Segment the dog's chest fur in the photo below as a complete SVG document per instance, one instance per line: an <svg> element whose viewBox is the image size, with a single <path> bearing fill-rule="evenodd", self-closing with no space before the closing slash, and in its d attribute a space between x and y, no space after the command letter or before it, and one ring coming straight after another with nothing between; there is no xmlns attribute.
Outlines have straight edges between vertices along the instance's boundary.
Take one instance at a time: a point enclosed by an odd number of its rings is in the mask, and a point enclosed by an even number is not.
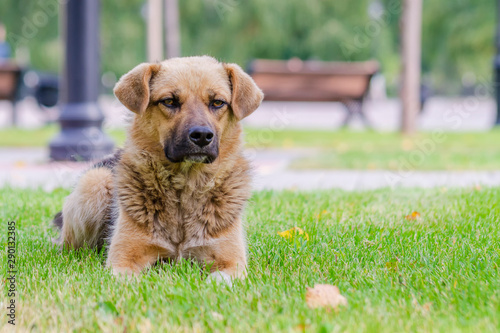
<svg viewBox="0 0 500 333"><path fill-rule="evenodd" d="M167 249L171 257L182 257L182 252L191 248L207 245L221 236L236 223L240 223L240 218L245 204L249 196L250 179L248 162L241 156L234 159L230 165L224 163L226 169L221 169L215 165L185 164L174 169L165 166L149 156L142 156L139 162L129 159L125 156L117 167L116 177L117 193L117 199L121 210L127 214L133 222L149 230L156 241Z"/></svg>

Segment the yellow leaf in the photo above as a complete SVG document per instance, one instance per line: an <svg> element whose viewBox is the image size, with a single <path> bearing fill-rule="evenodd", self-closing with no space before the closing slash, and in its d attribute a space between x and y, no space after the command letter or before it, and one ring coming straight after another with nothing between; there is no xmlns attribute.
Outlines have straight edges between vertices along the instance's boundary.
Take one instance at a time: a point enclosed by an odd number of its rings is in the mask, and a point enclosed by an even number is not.
<svg viewBox="0 0 500 333"><path fill-rule="evenodd" d="M398 271L398 262L396 261L389 261L391 262L386 262L385 266L388 271Z"/></svg>
<svg viewBox="0 0 500 333"><path fill-rule="evenodd" d="M405 219L408 220L415 220L419 219L421 215L420 214L419 212L415 211L413 212L409 215L405 216Z"/></svg>
<svg viewBox="0 0 500 333"><path fill-rule="evenodd" d="M307 287L306 297L305 295L307 305L311 308L325 307L337 309L339 305L347 306L347 299L341 295L338 287L336 286L324 284L316 284L313 288Z"/></svg>
<svg viewBox="0 0 500 333"><path fill-rule="evenodd" d="M318 219L327 214L328 214L328 211L327 210L323 210L323 211L316 215L316 219L317 217Z"/></svg>
<svg viewBox="0 0 500 333"><path fill-rule="evenodd" d="M306 330L310 325L300 324L296 326L295 329L301 331L305 332Z"/></svg>
<svg viewBox="0 0 500 333"><path fill-rule="evenodd" d="M302 236L306 238L306 240L309 240L309 236L308 235L305 231L298 227L294 227L290 229L285 231L279 232L278 231L278 235L282 237L287 239L291 239L297 236L298 235L304 235Z"/></svg>

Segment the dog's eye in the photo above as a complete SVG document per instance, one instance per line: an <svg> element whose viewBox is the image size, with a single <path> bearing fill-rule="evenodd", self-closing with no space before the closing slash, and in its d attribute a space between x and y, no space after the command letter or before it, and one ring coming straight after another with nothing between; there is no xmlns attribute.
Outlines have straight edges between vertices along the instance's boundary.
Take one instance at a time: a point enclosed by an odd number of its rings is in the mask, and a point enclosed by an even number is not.
<svg viewBox="0 0 500 333"><path fill-rule="evenodd" d="M219 100L215 100L211 102L211 106L218 109L219 108L220 108L226 104L224 101Z"/></svg>
<svg viewBox="0 0 500 333"><path fill-rule="evenodd" d="M172 98L166 98L168 99L161 100L160 103L169 108L175 108L179 106L179 102Z"/></svg>

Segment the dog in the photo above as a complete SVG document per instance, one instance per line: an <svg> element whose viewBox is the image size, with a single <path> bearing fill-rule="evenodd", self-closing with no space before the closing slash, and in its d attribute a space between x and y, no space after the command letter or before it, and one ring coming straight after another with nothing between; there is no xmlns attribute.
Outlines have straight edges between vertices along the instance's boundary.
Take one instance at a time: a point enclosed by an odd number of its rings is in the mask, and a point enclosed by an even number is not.
<svg viewBox="0 0 500 333"><path fill-rule="evenodd" d="M241 128L240 121L256 110L263 100L263 94L251 78L236 64L222 63L208 56L169 59L160 63L142 63L120 78L114 89L115 95L124 106L135 113L123 148L96 164L83 174L71 194L66 198L62 211L55 216L54 223L61 232L57 242L62 248L75 249L85 247L100 248L106 245L107 255L106 265L117 275L135 276L159 260L177 261L184 258L196 261L203 267L211 269L209 278L230 283L234 278L245 278L247 263L246 244L242 218L244 207L251 193L251 167L242 152Z"/></svg>

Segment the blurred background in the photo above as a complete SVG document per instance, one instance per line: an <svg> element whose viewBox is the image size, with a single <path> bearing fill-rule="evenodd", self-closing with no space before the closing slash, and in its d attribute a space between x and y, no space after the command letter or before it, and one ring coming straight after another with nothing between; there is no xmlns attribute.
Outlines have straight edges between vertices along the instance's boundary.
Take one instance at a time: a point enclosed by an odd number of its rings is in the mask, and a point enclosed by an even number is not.
<svg viewBox="0 0 500 333"><path fill-rule="evenodd" d="M206 54L211 55L223 61L235 62L244 67L254 58L319 60L354 61L377 59L380 63L389 96L397 96L400 70L400 29L401 1L390 0L312 1L286 0L269 1L259 0L187 0L179 2L181 52L183 56ZM437 95L454 96L471 93L479 80L492 81L492 62L495 51L496 5L493 0L457 0L453 1L424 1L422 20L422 80ZM64 54L59 25L59 11L54 12L43 26L35 22L40 11L52 13L52 6L59 1L19 1L7 0L0 3L0 18L10 36L8 40L15 60L36 70L59 73ZM110 90L113 80L147 59L147 2L142 0L101 0L101 65L105 86ZM21 37L29 29L37 36L31 39ZM46 11L44 3L51 4Z"/></svg>
<svg viewBox="0 0 500 333"><path fill-rule="evenodd" d="M291 178L284 179L276 188L290 188L301 184L291 181L300 170L303 183L326 184L330 187L367 188L394 185L386 179L395 175L399 182L417 185L422 184L422 178L411 178L407 172L475 171L467 184L499 182L500 177L489 178L479 172L500 170L499 132L496 128L497 108L494 90L497 17L497 3L491 0L419 1L397 0L306 1L290 0L188 0L182 1L104 0L82 18L97 26L98 44L87 41L82 44L97 54L96 102L106 119L83 127L103 128L117 146L123 144L128 113L112 95L112 89L118 78L139 63L176 56L210 55L222 61L237 63L253 75L268 97L260 109L244 122L248 152L263 176L289 172ZM48 165L55 159L50 143L61 130L56 121L70 101L64 98L64 89L71 84L64 76L65 53L65 34L79 24L78 14L64 14L72 1L50 0L46 1L8 0L0 3L0 57L5 67L19 76L14 94L0 101L0 163L9 170ZM335 177L331 170L353 171L353 178L344 185L345 176ZM366 175L357 171L377 171L372 180L358 181ZM294 99L302 87L312 86L314 91ZM440 173L432 184L448 184ZM350 81L354 77L363 77L367 84ZM464 177L457 173L454 184ZM282 91L273 91L273 86L283 87ZM283 78L295 83L287 86ZM328 86L320 95L313 94Z"/></svg>

